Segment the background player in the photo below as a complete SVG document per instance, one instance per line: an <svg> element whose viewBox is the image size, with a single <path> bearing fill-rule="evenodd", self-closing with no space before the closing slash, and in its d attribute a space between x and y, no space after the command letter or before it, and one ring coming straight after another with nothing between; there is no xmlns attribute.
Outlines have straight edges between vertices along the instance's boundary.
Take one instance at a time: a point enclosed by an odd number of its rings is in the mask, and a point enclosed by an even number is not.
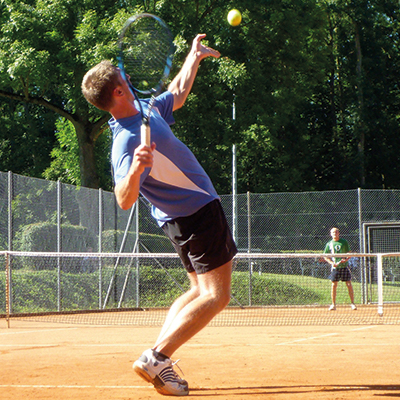
<svg viewBox="0 0 400 400"><path fill-rule="evenodd" d="M332 267L330 278L332 282L331 293L332 303L328 310L336 310L336 299L337 287L339 280L345 282L347 287L351 302L351 309L356 310L357 308L354 303L354 293L351 281L351 273L348 264L348 260L352 257L344 258L333 257L331 258L326 257L325 259ZM338 253L350 253L350 247L346 239L340 239L340 233L338 228L333 227L330 232L332 239L325 245L324 253L329 253L333 254Z"/></svg>

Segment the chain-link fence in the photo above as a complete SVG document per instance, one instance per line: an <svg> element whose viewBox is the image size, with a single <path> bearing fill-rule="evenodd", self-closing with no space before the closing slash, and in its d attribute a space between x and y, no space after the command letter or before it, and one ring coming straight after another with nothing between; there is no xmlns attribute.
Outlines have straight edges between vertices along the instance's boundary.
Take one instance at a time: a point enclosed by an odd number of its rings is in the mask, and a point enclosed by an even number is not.
<svg viewBox="0 0 400 400"><path fill-rule="evenodd" d="M113 193L17 175L10 173L0 173L0 250L55 252L151 252L158 253L175 252L151 215L149 202L142 198L131 210L125 211L118 207ZM252 253L309 252L321 252L330 238L329 233L332 226L339 227L342 237L348 239L352 252L400 252L400 236L396 224L400 219L400 190L356 190L295 193L240 194L233 198L231 194L221 196L223 206L240 251ZM371 239L382 235L373 234L369 227L392 226L392 233L385 243L380 236L372 249Z"/></svg>
<svg viewBox="0 0 400 400"><path fill-rule="evenodd" d="M0 317L8 313L25 314L54 312L58 313L99 310L165 308L188 286L186 276L172 246L152 217L150 204L142 197L129 211L122 211L116 203L114 193L80 187L7 173L0 173L0 251L5 252L4 265L0 264ZM351 251L357 253L400 253L400 190L357 190L320 192L223 195L221 200L240 252L234 264L231 309L254 307L326 307L330 300L329 267L317 254L322 252L329 237L330 228L336 226L350 243ZM357 301L376 319L376 310L367 306L377 303L377 285L380 278L384 302L397 308L400 300L398 290L400 275L398 264L399 256L386 257L380 274L369 257L352 257L352 272ZM244 312L233 319L242 321L250 315ZM261 324L271 315L270 311L261 317ZM345 290L340 302L347 303L347 294ZM305 252L316 256L305 258ZM139 257L120 253L136 253ZM398 322L398 312L392 321ZM329 319L330 323L336 323L337 319Z"/></svg>

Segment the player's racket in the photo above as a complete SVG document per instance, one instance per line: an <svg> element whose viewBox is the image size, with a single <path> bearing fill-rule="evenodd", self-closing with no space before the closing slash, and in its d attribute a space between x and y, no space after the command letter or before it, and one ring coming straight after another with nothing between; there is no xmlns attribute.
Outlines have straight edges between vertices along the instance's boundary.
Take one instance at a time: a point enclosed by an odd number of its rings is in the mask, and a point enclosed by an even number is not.
<svg viewBox="0 0 400 400"><path fill-rule="evenodd" d="M173 39L172 34L165 23L158 17L154 15L146 13L142 13L129 18L121 32L119 40L119 45L120 53L118 59L118 65L121 71L121 74L128 84L138 104L142 116L141 139L141 143L150 146L150 127L149 122L151 111L154 105L155 99L162 91L170 72L174 50ZM151 95L148 107L145 114L138 98L138 93L142 95Z"/></svg>

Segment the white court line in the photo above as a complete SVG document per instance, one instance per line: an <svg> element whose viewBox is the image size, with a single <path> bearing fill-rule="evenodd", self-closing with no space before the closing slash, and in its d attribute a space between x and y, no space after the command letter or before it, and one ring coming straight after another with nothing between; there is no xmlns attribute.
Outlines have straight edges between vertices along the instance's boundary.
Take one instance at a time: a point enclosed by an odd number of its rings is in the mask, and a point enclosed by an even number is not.
<svg viewBox="0 0 400 400"><path fill-rule="evenodd" d="M123 347L136 346L140 346L144 347L144 345L142 344L83 344L65 343L43 344L34 343L30 344L1 344L0 342L0 348L3 347L33 347L37 348L44 347Z"/></svg>
<svg viewBox="0 0 400 400"><path fill-rule="evenodd" d="M28 388L32 389L39 388L39 389L44 388L52 388L59 389L57 388L67 389L65 388L78 389L92 388L99 389L142 389L152 387L154 386L110 386L88 385L0 385L0 388Z"/></svg>
<svg viewBox="0 0 400 400"><path fill-rule="evenodd" d="M0 344L0 348L9 347L22 347L33 348L31 347L37 348L54 347L58 347L61 345L59 344Z"/></svg>
<svg viewBox="0 0 400 400"><path fill-rule="evenodd" d="M356 331L370 329L379 327L377 326L379 325L375 325L373 326L369 326L357 328L350 330L352 331Z"/></svg>
<svg viewBox="0 0 400 400"><path fill-rule="evenodd" d="M275 344L278 346L283 345L297 344L295 343L303 342L311 340L319 339L320 338L339 335L339 333L329 333L331 334L326 334L307 338L303 338L291 341ZM356 331L360 330L369 329L377 327L378 326L367 326L369 327L365 327L352 329L349 331ZM345 344L341 343L340 345L342 346ZM330 347L333 344L329 344Z"/></svg>
<svg viewBox="0 0 400 400"><path fill-rule="evenodd" d="M42 330L24 331L20 331L16 332L14 331L10 332L6 332L0 333L0 336L5 335L14 335L19 334L36 333L40 333L54 331L77 329L80 329L77 327L74 327L70 328L58 328Z"/></svg>
<svg viewBox="0 0 400 400"><path fill-rule="evenodd" d="M384 347L389 346L395 348L399 346L400 346L400 345L395 345L392 343L374 343L372 346L371 343L329 343L329 347L337 346L338 347L356 347L356 346L360 347L365 346L369 347L373 346L374 347ZM305 344L308 346L312 346L316 347L321 346L321 347L325 346L326 348L327 344L325 343L309 343ZM299 343L288 343L291 345L302 345ZM286 345L286 343L281 343L283 344L276 344L279 345Z"/></svg>
<svg viewBox="0 0 400 400"><path fill-rule="evenodd" d="M4 344L0 343L0 348L9 347L28 347L26 348L33 347L37 348L44 347L144 347L150 345L147 343L128 343L124 344L122 343L118 344L112 343L83 344L67 343L57 343L49 344L51 343L43 344L36 343L26 344ZM185 347L220 347L220 344L186 344ZM265 346L265 342L264 344L256 344L256 346ZM231 344L231 346L238 346L235 344ZM246 344L247 347L251 344Z"/></svg>
<svg viewBox="0 0 400 400"><path fill-rule="evenodd" d="M339 334L337 333L332 333L328 334L317 336L307 338L303 338L291 341L275 344L278 346L283 345L294 344L300 342L317 339L325 337L334 336Z"/></svg>

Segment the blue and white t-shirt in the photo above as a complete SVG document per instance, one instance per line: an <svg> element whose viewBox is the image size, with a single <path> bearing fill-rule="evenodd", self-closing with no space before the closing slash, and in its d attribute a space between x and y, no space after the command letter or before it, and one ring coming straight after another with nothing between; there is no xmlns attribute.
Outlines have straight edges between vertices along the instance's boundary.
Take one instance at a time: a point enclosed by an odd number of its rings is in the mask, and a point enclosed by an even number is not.
<svg viewBox="0 0 400 400"><path fill-rule="evenodd" d="M153 168L147 168L141 176L140 185L140 192L152 205L152 214L161 226L167 221L175 218L192 215L205 205L215 199L219 199L210 179L193 154L182 142L175 137L169 126L175 122L172 114L173 102L173 95L169 92L164 92L157 99L150 118L151 141L156 143ZM135 148L140 144L141 115L137 114L134 116L117 120L110 118L109 125L113 133L112 160L115 184L121 181L127 174L131 165ZM148 104L148 100L140 100L144 111Z"/></svg>

